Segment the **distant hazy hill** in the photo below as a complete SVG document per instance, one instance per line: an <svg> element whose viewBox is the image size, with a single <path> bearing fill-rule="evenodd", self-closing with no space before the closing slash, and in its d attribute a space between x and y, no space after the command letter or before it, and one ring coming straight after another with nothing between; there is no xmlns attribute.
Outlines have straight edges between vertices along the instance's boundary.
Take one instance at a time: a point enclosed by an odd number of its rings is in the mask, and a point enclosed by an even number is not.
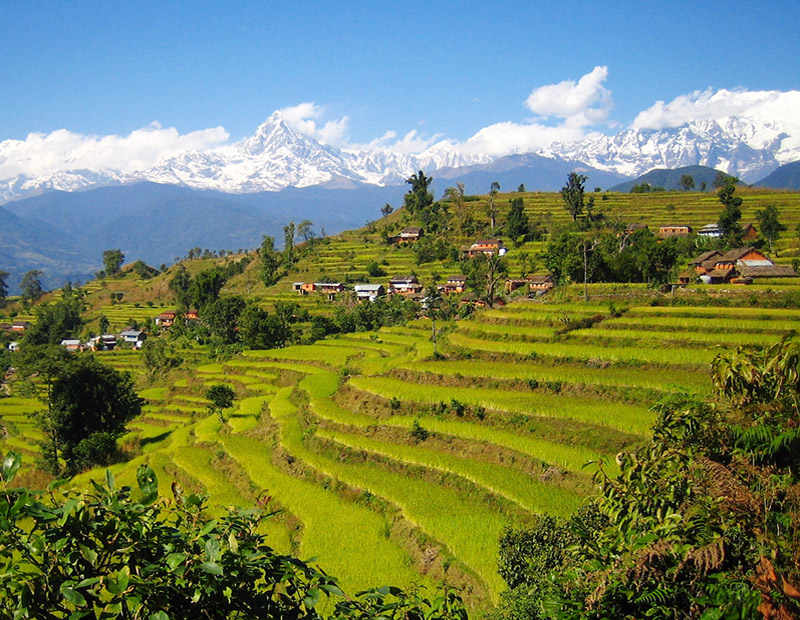
<svg viewBox="0 0 800 620"><path fill-rule="evenodd" d="M83 192L54 192L6 204L0 212L4 227L0 236L0 269L12 273L9 282L13 292L22 274L31 269L43 269L47 287L59 286L68 279L84 281L102 266L102 251L119 247L129 260L141 259L152 265L170 263L193 247L234 250L258 247L264 234L274 236L279 247L283 240L282 227L290 221L312 220L317 234L323 229L330 234L364 225L366 220L380 218L380 208L387 202L399 207L405 188L352 185L352 189L290 188L283 191L252 194L229 194L154 183L140 183L127 186L104 187Z"/></svg>
<svg viewBox="0 0 800 620"><path fill-rule="evenodd" d="M779 167L769 175L755 184L755 186L772 188L777 189L787 189L800 190L800 161L796 161Z"/></svg>
<svg viewBox="0 0 800 620"><path fill-rule="evenodd" d="M438 198L445 188L459 182L464 183L466 194L484 194L488 192L492 182L497 181L500 185L502 191L514 191L522 183L528 191L558 191L565 185L568 173L576 171L587 176L586 188L591 190L595 187L607 188L627 178L620 174L595 169L579 162L530 154L520 154L504 157L490 163L456 168L443 168L433 172L434 181L433 185Z"/></svg>
<svg viewBox="0 0 800 620"><path fill-rule="evenodd" d="M6 282L12 295L19 292L19 281L24 273L32 269L39 269L43 271L42 281L44 288L53 288L68 280L78 280L85 281L91 271L91 262L86 260L79 246L81 240L75 235L65 234L57 228L44 223L28 221L15 215L5 208L0 208L0 270L10 273Z"/></svg>
<svg viewBox="0 0 800 620"><path fill-rule="evenodd" d="M687 166L673 169L654 169L635 179L610 187L610 191L628 193L633 186L647 183L653 187L662 187L667 190L682 190L680 180L683 175L690 175L695 181L695 191L700 191L705 182L705 191L711 191L713 183L718 173L716 169L704 166Z"/></svg>

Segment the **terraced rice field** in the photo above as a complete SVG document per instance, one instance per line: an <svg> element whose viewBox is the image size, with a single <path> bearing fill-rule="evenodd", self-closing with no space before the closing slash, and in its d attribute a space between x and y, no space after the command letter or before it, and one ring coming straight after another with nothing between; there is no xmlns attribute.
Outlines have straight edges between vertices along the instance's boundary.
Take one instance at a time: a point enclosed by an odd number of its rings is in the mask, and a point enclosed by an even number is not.
<svg viewBox="0 0 800 620"><path fill-rule="evenodd" d="M800 325L800 311L700 306L652 306L643 301L619 303L613 313L607 304L552 303L524 300L459 321L439 340L440 357L433 356L429 320L271 351L247 351L228 360L197 363L162 385L142 387L148 405L121 442L130 459L112 467L121 482L133 483L136 464L147 461L156 469L164 489L172 482L209 495L211 512L270 496L269 506L281 512L264 526L276 549L315 558L323 569L340 577L347 591L383 584L434 584L444 578L461 588L473 609L485 609L497 600L504 587L495 569L499 536L504 526L525 524L537 513L569 515L594 491L592 475L600 461L613 473L615 453L644 441L655 418L649 406L659 397L680 392L704 394L709 391L709 363L718 350L742 344L771 344ZM40 435L30 416L40 403L15 396L0 399L4 449L22 449L31 462ZM235 388L235 407L224 412L225 422L209 414L204 392L218 382ZM140 373L139 352L115 351L102 356L115 367ZM593 326L569 329L583 318L592 318Z"/></svg>

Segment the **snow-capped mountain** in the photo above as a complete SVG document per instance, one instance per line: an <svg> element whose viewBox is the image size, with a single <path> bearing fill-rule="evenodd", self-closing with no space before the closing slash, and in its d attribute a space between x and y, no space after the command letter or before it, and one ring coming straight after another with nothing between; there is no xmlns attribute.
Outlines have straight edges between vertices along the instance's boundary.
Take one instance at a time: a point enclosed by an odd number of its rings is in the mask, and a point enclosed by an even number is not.
<svg viewBox="0 0 800 620"><path fill-rule="evenodd" d="M325 145L297 131L276 111L247 139L239 143L203 151L187 151L147 170L125 173L114 170L70 170L35 178L20 176L0 181L0 204L53 189L74 191L96 186L125 184L146 181L233 193L248 193L321 185L341 187L356 183L384 186L400 184L420 168L430 173L438 169L487 164L498 158L484 155L467 154L455 141L440 141L419 154L400 154L385 150L352 152ZM681 126L658 129L628 129L611 136L599 135L574 143L555 143L532 154L562 161L579 162L596 169L634 177L653 169L701 165L718 168L752 183L762 178L783 164L800 159L800 121L792 111L800 108L800 92L784 93L778 110L762 106L758 115L747 111L738 116L695 121ZM0 144L0 163L12 144L7 141Z"/></svg>

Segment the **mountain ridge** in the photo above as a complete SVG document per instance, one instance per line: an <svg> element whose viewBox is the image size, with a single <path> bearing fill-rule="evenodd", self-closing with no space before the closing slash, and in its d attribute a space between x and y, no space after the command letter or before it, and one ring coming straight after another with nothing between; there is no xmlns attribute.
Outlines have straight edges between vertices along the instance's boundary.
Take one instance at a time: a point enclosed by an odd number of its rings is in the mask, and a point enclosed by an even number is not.
<svg viewBox="0 0 800 620"><path fill-rule="evenodd" d="M250 193L347 181L381 186L398 185L419 169L444 177L452 169L481 165L490 165L504 157L473 153L448 140L439 141L418 154L398 153L386 149L351 151L323 144L293 128L276 110L244 141L203 151L187 151L148 169L129 173L112 170L66 170L35 178L23 176L0 180L0 203L56 189L74 191L94 186L128 184L147 181L229 193ZM506 156L535 155L551 162L566 161L623 177L635 177L655 168L674 168L697 165L720 169L753 184L783 164L800 159L800 131L794 120L751 115L693 121L680 126L657 129L627 129L612 135L592 135L578 142L552 144L548 147L524 153L512 153ZM800 103L800 93L786 93L788 104ZM0 153L7 153L10 148L8 142L0 143Z"/></svg>

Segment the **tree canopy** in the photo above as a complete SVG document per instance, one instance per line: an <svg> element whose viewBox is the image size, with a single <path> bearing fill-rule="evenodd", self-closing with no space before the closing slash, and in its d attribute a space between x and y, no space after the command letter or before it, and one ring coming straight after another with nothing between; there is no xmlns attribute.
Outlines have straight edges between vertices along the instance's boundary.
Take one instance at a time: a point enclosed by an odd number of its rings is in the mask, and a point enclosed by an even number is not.
<svg viewBox="0 0 800 620"><path fill-rule="evenodd" d="M136 469L137 491L127 486L119 487L109 470L103 482L93 481L94 490L88 493L62 492L56 483L48 492L37 492L11 486L22 461L19 454L9 452L0 469L0 545L0 616L22 620L49 618L121 618L159 620L228 620L349 619L406 618L413 620L467 620L460 597L446 589L428 600L420 589L408 592L392 587L380 587L346 598L335 578L296 558L279 554L269 547L259 525L268 516L264 500L252 509L232 509L218 519L207 516L203 496L185 495L179 485L173 484L171 500L160 498L156 473L145 464Z"/></svg>
<svg viewBox="0 0 800 620"><path fill-rule="evenodd" d="M106 275L111 276L118 273L124 261L125 256L120 249L110 249L104 251L102 257L103 259L104 271Z"/></svg>
<svg viewBox="0 0 800 620"><path fill-rule="evenodd" d="M579 174L575 172L571 172L568 176L567 183L560 191L564 204L564 208L569 212L572 217L573 221L577 221L578 216L582 214L584 207L584 183L589 178L585 175Z"/></svg>
<svg viewBox="0 0 800 620"><path fill-rule="evenodd" d="M721 353L711 366L715 396L702 402L686 395L669 396L654 407L657 418L652 440L636 451L618 454L619 475L611 475L602 463L596 477L602 489L601 496L567 521L543 518L529 530L507 530L501 543L501 572L512 589L504 601L508 617L573 619L584 618L795 618L800 612L800 565L796 562L800 533L800 431L800 345L785 340L766 350L738 350Z"/></svg>

